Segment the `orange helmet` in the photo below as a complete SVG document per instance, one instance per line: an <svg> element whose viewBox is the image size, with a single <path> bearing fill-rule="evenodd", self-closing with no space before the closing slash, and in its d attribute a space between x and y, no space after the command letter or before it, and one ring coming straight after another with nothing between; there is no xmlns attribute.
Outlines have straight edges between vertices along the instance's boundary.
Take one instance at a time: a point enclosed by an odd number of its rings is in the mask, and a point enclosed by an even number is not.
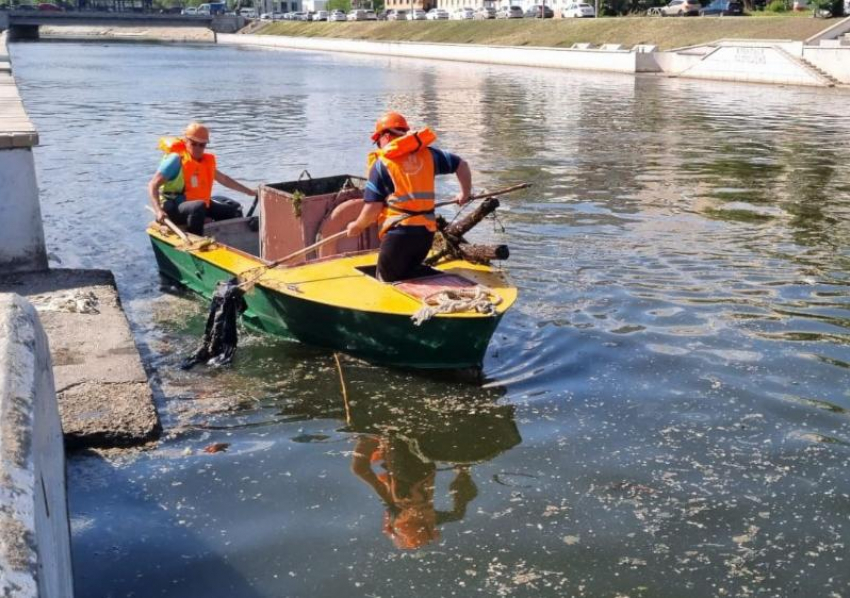
<svg viewBox="0 0 850 598"><path fill-rule="evenodd" d="M191 122L186 128L183 135L188 139L200 143L209 143L209 131L207 127L197 122Z"/></svg>
<svg viewBox="0 0 850 598"><path fill-rule="evenodd" d="M377 120L375 126L375 131L371 137L372 141L376 142L383 132L389 129L398 129L407 132L410 128L404 116L397 112L390 111L386 113Z"/></svg>

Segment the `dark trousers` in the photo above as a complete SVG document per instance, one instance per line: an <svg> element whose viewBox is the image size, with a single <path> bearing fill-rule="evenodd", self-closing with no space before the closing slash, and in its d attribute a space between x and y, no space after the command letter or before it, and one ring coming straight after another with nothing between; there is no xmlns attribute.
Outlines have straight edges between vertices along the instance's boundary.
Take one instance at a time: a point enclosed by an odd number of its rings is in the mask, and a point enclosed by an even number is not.
<svg viewBox="0 0 850 598"><path fill-rule="evenodd" d="M393 282L413 278L420 275L425 268L422 263L429 253L433 242L434 234L423 228L414 232L395 233L390 231L382 240L377 265L378 278L385 282Z"/></svg>
<svg viewBox="0 0 850 598"><path fill-rule="evenodd" d="M199 236L203 236L205 219L208 217L215 221L224 220L239 217L239 209L223 203L212 201L208 207L201 200L191 201L184 201L177 204L175 200L167 200L162 204L163 209L174 223L180 225L185 225L188 232Z"/></svg>

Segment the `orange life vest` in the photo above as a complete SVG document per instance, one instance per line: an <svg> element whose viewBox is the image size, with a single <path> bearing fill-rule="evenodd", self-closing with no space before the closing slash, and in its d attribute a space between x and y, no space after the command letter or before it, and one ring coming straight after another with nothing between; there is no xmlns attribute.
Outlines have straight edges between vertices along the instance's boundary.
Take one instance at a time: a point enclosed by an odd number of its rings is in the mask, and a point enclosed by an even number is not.
<svg viewBox="0 0 850 598"><path fill-rule="evenodd" d="M200 162L194 160L182 139L161 139L160 148L167 153L175 153L179 155L181 160L181 171L180 176L184 180L183 191L186 201L202 200L208 208L211 201L212 190L216 171L216 159L214 155L209 153L204 153Z"/></svg>
<svg viewBox="0 0 850 598"><path fill-rule="evenodd" d="M369 169L378 159L384 164L393 182L395 190L387 199L387 203L378 218L379 238L383 237L394 226L423 226L432 232L436 231L436 218L434 213L435 193L435 170L433 158L428 146L436 140L436 136L428 127L393 140L381 149L371 153L368 160Z"/></svg>

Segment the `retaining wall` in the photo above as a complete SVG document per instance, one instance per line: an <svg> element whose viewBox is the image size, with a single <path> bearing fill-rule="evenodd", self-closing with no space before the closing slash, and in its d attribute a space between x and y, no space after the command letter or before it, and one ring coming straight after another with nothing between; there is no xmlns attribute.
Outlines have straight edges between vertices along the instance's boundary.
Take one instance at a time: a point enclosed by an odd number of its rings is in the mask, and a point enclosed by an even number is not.
<svg viewBox="0 0 850 598"><path fill-rule="evenodd" d="M427 59L495 64L628 73L644 72L648 70L659 70L653 60L647 59L648 53L627 50L531 48L527 47L489 46L466 44L452 44L368 41L325 38L308 38L260 35L236 35L218 34L218 44L262 46L314 51L326 51ZM638 71L638 55L642 67L645 71Z"/></svg>
<svg viewBox="0 0 850 598"><path fill-rule="evenodd" d="M799 57L802 53L802 45L792 44L787 49L779 45L761 45L754 43L728 44L713 48L698 60L688 65L694 56L685 56L683 62L674 62L678 59L673 57L674 69L683 66L682 70L673 70L672 73L681 76L694 78L746 82L811 86L822 86L830 84L827 80L812 69L800 63Z"/></svg>
<svg viewBox="0 0 850 598"><path fill-rule="evenodd" d="M73 596L69 525L66 500L65 464L63 442L47 339L33 307L17 294L0 294L0 595L18 598L69 598Z"/></svg>
<svg viewBox="0 0 850 598"><path fill-rule="evenodd" d="M0 37L0 215L0 268L5 272L40 270L47 269L47 263L33 154L31 149L38 144L38 136L24 109L13 74L7 47L7 32L1 32Z"/></svg>

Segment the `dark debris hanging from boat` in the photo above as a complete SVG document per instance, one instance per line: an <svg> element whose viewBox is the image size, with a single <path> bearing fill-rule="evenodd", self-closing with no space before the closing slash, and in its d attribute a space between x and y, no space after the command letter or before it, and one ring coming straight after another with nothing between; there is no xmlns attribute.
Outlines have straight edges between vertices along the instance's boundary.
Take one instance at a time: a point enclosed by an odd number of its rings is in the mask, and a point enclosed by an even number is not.
<svg viewBox="0 0 850 598"><path fill-rule="evenodd" d="M202 345L196 352L181 363L181 369L188 370L198 363L205 362L212 367L219 367L230 363L235 355L238 340L237 323L238 315L245 311L247 305L244 299L244 292L238 285L238 280L234 278L227 281L218 282L211 303Z"/></svg>

